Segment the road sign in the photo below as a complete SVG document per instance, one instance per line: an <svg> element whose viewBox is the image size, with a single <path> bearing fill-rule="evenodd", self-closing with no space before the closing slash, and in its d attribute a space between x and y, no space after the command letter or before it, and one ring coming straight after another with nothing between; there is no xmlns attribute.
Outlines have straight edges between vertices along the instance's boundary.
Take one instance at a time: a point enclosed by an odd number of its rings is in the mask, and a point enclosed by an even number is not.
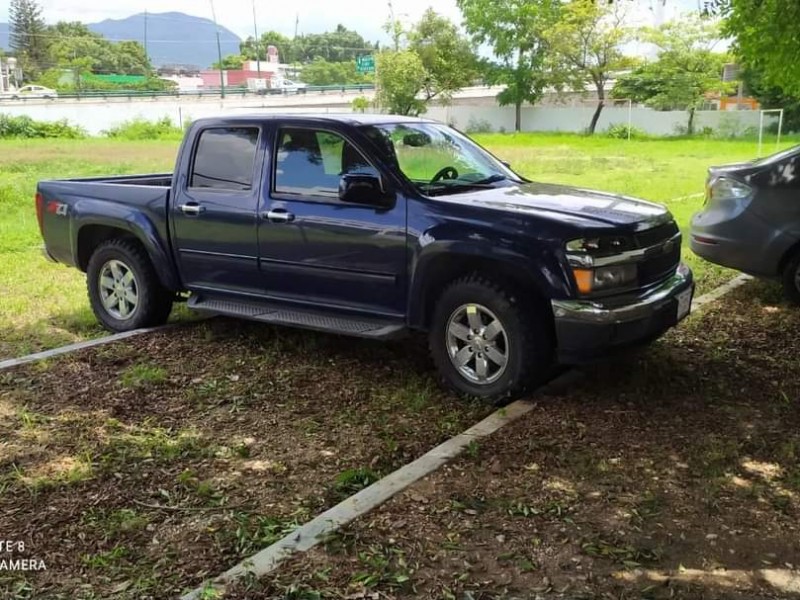
<svg viewBox="0 0 800 600"><path fill-rule="evenodd" d="M375 60L373 55L363 55L356 58L356 68L357 72L366 74L375 72Z"/></svg>

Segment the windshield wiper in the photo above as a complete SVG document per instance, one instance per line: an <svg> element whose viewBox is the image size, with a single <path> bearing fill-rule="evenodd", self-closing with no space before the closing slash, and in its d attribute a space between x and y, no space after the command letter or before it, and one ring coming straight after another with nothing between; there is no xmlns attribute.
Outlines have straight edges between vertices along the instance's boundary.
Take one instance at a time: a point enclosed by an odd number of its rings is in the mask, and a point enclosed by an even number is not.
<svg viewBox="0 0 800 600"><path fill-rule="evenodd" d="M471 183L481 185L485 185L511 179L507 176L502 174L494 174L482 179L476 181Z"/></svg>

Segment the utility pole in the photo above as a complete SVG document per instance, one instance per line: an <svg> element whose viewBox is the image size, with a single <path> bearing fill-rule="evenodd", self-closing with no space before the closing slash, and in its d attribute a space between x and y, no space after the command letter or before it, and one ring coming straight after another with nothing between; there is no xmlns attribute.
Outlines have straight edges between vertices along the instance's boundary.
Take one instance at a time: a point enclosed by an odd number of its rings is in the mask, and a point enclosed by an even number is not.
<svg viewBox="0 0 800 600"><path fill-rule="evenodd" d="M253 14L253 18L255 39L256 57L257 65L258 79L261 79L260 54L260 43L257 24L256 4L256 0L252 0Z"/></svg>
<svg viewBox="0 0 800 600"><path fill-rule="evenodd" d="M220 82L221 98L225 99L225 91L224 74L222 60L222 56L220 36L213 0L209 0L211 7L213 21L215 26L217 47L218 51L219 68Z"/></svg>
<svg viewBox="0 0 800 600"><path fill-rule="evenodd" d="M148 45L148 12L145 8L144 15L144 46L145 58L147 62L149 62ZM150 76L150 73L147 73L148 77Z"/></svg>

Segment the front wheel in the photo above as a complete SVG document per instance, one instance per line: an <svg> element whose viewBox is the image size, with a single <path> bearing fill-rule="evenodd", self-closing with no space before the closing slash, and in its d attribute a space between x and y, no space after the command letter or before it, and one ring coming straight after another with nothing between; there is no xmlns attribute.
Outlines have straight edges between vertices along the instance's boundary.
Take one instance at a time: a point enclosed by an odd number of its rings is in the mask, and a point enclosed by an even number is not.
<svg viewBox="0 0 800 600"><path fill-rule="evenodd" d="M787 263L782 274L782 283L785 297L792 303L796 305L800 305L800 250L797 250L794 255Z"/></svg>
<svg viewBox="0 0 800 600"><path fill-rule="evenodd" d="M499 282L477 275L472 275L456 281L445 290L436 305L429 337L432 355L444 384L462 394L497 403L517 396L544 380L552 368L552 343L548 315L536 301Z"/></svg>
<svg viewBox="0 0 800 600"><path fill-rule="evenodd" d="M102 325L110 331L120 332L158 325L165 323L172 308L173 294L163 288L145 250L136 241L124 239L114 239L101 244L91 256L87 269L87 283L89 299L94 313Z"/></svg>

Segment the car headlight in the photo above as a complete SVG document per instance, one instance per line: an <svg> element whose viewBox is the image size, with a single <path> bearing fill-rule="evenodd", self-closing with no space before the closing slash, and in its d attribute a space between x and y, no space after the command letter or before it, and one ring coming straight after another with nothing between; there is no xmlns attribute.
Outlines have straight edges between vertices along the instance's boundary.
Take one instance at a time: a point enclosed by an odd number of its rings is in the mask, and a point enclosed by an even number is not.
<svg viewBox="0 0 800 600"><path fill-rule="evenodd" d="M747 198L753 192L753 188L745 183L740 181L725 177L719 177L711 183L708 192L708 200L735 199Z"/></svg>
<svg viewBox="0 0 800 600"><path fill-rule="evenodd" d="M623 264L590 269L574 268L573 272L578 289L581 294L591 294L591 293L626 287L636 282L638 273L636 264Z"/></svg>
<svg viewBox="0 0 800 600"><path fill-rule="evenodd" d="M620 236L614 236L612 237L605 237L583 238L571 240L566 243L566 249L568 253L583 253L595 255L612 254L622 252L629 249L630 242L628 238Z"/></svg>

